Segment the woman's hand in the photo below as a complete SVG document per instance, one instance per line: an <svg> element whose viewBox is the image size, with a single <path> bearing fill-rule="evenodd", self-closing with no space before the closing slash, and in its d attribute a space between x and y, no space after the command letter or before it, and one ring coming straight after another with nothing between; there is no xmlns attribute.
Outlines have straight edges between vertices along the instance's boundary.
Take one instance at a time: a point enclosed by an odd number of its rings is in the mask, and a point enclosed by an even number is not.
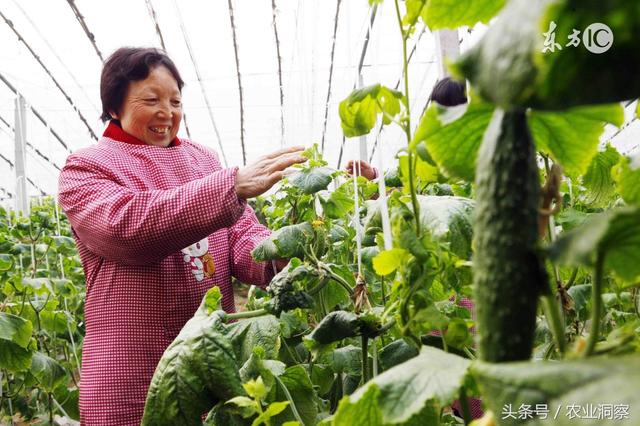
<svg viewBox="0 0 640 426"><path fill-rule="evenodd" d="M377 174L375 168L365 161L361 160L353 161L355 160L348 160L345 170L349 175L353 175L354 167L355 162L356 172L359 171L360 175L368 180L372 180L376 178Z"/></svg>
<svg viewBox="0 0 640 426"><path fill-rule="evenodd" d="M235 188L237 194L239 198L244 199L255 197L262 194L268 190L283 177L283 171L292 165L304 162L308 160L300 155L304 148L300 146L296 146L279 150L265 156L254 163L238 170L236 177Z"/></svg>

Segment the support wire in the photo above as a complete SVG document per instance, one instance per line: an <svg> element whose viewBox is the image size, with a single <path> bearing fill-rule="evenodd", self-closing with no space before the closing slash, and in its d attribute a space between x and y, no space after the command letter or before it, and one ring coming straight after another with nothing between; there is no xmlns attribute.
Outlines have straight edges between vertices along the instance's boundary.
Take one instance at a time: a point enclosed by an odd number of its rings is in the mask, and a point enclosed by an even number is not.
<svg viewBox="0 0 640 426"><path fill-rule="evenodd" d="M244 114L243 93L240 69L239 56L239 52L236 33L236 28L234 18L234 11L232 3L232 0L228 0L228 4L233 43L237 77L240 107L240 138L243 162L243 165L246 165L246 151L244 137Z"/></svg>
<svg viewBox="0 0 640 426"><path fill-rule="evenodd" d="M220 153L225 167L228 167L227 159L224 150L219 132L215 121L210 103L204 85L204 83L201 77L197 63L191 47L187 33L185 28L177 1L174 0L174 5L184 41L194 68L196 75L208 112L218 143L220 149Z"/></svg>
<svg viewBox="0 0 640 426"><path fill-rule="evenodd" d="M89 124L87 120L77 107L67 92L62 87L58 81L36 53L17 30L11 20L9 20L0 10L0 16L11 29L17 37L18 39L27 49L49 77L57 88L63 95L72 108L77 114L79 118L88 130L92 138L97 141L98 139L94 131Z"/></svg>

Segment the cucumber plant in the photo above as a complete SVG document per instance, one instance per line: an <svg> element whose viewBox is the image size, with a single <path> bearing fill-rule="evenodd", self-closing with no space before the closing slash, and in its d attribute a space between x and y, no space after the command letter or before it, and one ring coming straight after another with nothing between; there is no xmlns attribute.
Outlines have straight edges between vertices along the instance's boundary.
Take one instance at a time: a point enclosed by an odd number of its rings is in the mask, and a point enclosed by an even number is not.
<svg viewBox="0 0 640 426"><path fill-rule="evenodd" d="M0 207L0 272L2 287L2 301L0 305L0 384L2 391L0 398L0 423L43 421L53 422L55 416L78 419L79 374L82 342L84 333L83 326L84 276L68 222L58 211L51 197L32 204L30 216L25 217Z"/></svg>

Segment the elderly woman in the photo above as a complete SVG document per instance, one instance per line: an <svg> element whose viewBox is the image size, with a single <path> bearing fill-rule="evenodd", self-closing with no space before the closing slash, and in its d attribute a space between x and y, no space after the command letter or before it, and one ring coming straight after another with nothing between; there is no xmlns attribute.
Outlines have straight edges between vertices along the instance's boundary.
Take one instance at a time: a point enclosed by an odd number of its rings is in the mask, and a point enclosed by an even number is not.
<svg viewBox="0 0 640 426"><path fill-rule="evenodd" d="M245 168L222 168L215 152L192 141L176 137L182 118L181 90L184 84L174 63L162 50L141 48L120 48L105 62L101 77L102 120L109 123L99 143L70 155L59 179L59 200L71 223L86 276L85 335L80 390L81 422L88 425L140 424L147 390L156 366L165 349L196 310L204 294L213 286L219 286L223 295L222 306L227 311L235 311L230 277L252 284L266 285L272 276L271 265L255 263L249 253L270 231L259 224L246 199L262 194L278 181L287 167L306 160L300 155L301 147L280 150Z"/></svg>

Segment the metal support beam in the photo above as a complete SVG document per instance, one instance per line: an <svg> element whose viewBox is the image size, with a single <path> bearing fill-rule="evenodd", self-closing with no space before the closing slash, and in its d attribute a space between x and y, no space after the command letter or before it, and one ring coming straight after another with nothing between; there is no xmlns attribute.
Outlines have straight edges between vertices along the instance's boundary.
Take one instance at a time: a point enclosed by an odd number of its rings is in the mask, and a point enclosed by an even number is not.
<svg viewBox="0 0 640 426"><path fill-rule="evenodd" d="M439 66L439 80L449 74L446 68L446 62L455 60L460 54L458 31L456 30L440 30L435 32L437 51L437 58Z"/></svg>
<svg viewBox="0 0 640 426"><path fill-rule="evenodd" d="M26 110L24 98L19 93L15 100L15 156L14 165L16 180L16 189L15 210L25 216L29 215L29 206L26 185L27 184L25 167L26 163L26 153L25 149L26 143Z"/></svg>

